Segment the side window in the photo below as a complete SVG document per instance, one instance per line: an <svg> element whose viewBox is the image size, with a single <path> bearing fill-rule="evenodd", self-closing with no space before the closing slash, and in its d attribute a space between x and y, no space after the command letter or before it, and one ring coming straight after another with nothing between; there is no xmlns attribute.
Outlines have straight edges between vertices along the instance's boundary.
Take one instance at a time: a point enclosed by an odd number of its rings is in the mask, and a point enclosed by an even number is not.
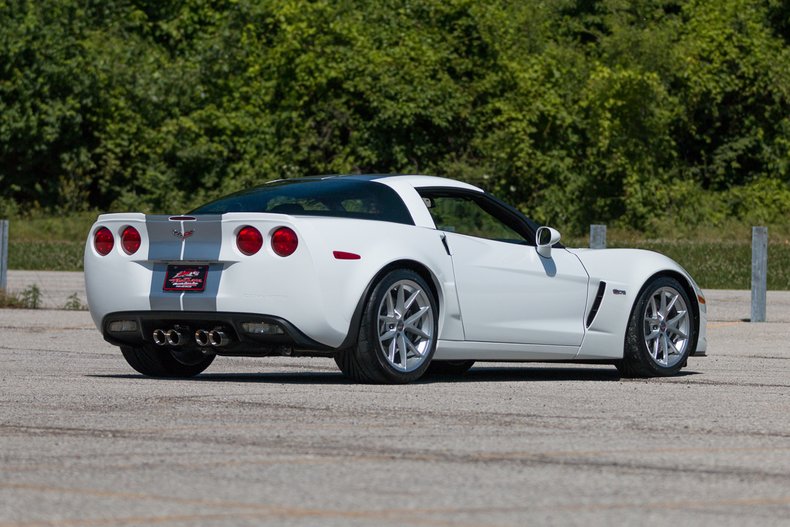
<svg viewBox="0 0 790 527"><path fill-rule="evenodd" d="M425 194L423 198L436 226L440 230L504 242L523 244L527 243L523 236L485 209L478 201L466 196L448 196Z"/></svg>

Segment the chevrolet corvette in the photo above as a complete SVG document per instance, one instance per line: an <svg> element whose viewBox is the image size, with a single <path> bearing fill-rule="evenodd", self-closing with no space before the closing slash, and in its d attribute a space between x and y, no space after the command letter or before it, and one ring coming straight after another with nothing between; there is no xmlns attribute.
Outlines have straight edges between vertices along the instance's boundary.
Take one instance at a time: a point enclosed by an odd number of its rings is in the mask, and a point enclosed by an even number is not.
<svg viewBox="0 0 790 527"><path fill-rule="evenodd" d="M91 316L106 341L118 347L130 366L146 376L187 377L202 373L217 356L332 356L343 374L358 382L399 383L413 382L427 372L462 374L476 361L572 362L612 364L626 377L676 375L692 356L706 355L706 302L701 290L685 270L670 258L653 252L628 249L576 249L563 247L556 229L538 225L517 210L475 186L450 179L417 175L348 175L279 180L232 194L180 215L101 214L89 232L84 255L86 290Z"/></svg>

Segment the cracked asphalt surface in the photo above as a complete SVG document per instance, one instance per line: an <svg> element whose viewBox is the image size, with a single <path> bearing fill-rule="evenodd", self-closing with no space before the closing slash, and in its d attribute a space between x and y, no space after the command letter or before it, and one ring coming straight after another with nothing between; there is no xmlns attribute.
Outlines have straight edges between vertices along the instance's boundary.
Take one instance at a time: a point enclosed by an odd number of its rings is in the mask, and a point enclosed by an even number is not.
<svg viewBox="0 0 790 527"><path fill-rule="evenodd" d="M462 377L434 377L410 386L355 386L340 376L331 359L218 358L205 374L191 380L155 380L136 375L116 349L103 341L86 312L0 310L0 526L257 525L506 526L532 524L561 525L790 525L790 292L769 295L769 321L760 325L741 321L749 313L748 292L710 292L709 357L691 359L683 375L668 379L627 380L609 366L530 364L479 364Z"/></svg>

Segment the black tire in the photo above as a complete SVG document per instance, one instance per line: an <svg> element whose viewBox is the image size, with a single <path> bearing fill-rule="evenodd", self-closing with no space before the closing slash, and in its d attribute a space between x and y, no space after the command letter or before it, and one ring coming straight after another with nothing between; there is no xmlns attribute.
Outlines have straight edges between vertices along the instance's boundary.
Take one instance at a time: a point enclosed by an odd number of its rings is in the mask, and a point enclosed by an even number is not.
<svg viewBox="0 0 790 527"><path fill-rule="evenodd" d="M359 330L359 337L356 346L337 352L335 361L344 375L358 382L385 384L399 384L413 382L424 374L430 363L436 347L438 328L438 315L437 302L431 289L420 275L408 269L396 269L383 276L376 284L366 302ZM413 303L390 324L381 321L380 310L387 309L387 296L393 297L400 288L406 294L416 294ZM430 336L425 338L414 333L405 320L418 316L419 330ZM394 332L389 349L385 349L379 337ZM411 344L411 348L422 352L418 353L410 352L405 340L398 340L401 335Z"/></svg>
<svg viewBox="0 0 790 527"><path fill-rule="evenodd" d="M669 277L658 277L650 281L642 290L631 312L626 333L623 359L614 363L623 377L648 377L676 375L686 364L689 353L696 344L696 323L693 306L684 288L676 279Z"/></svg>
<svg viewBox="0 0 790 527"><path fill-rule="evenodd" d="M180 360L176 359L167 348L144 345L140 347L133 347L121 346L121 351L128 364L138 372L144 375L154 377L168 377L181 378L192 377L204 371L214 360L214 355L204 356L195 351L190 357L182 356Z"/></svg>
<svg viewBox="0 0 790 527"><path fill-rule="evenodd" d="M461 375L467 372L473 365L476 362L472 360L441 360L443 361L432 360L428 368L426 374L429 375Z"/></svg>

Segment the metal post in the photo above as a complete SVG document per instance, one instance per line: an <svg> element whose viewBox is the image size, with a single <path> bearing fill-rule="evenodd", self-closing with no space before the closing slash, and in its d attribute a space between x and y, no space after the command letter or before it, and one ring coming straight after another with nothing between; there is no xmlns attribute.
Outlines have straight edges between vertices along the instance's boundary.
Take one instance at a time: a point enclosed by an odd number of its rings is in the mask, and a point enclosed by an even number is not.
<svg viewBox="0 0 790 527"><path fill-rule="evenodd" d="M768 229L765 227L752 227L752 258L751 293L751 322L766 322L767 275L768 247Z"/></svg>
<svg viewBox="0 0 790 527"><path fill-rule="evenodd" d="M0 292L5 292L7 288L8 250L8 220L0 220Z"/></svg>
<svg viewBox="0 0 790 527"><path fill-rule="evenodd" d="M592 224L590 227L590 248L595 249L606 249L606 225Z"/></svg>

